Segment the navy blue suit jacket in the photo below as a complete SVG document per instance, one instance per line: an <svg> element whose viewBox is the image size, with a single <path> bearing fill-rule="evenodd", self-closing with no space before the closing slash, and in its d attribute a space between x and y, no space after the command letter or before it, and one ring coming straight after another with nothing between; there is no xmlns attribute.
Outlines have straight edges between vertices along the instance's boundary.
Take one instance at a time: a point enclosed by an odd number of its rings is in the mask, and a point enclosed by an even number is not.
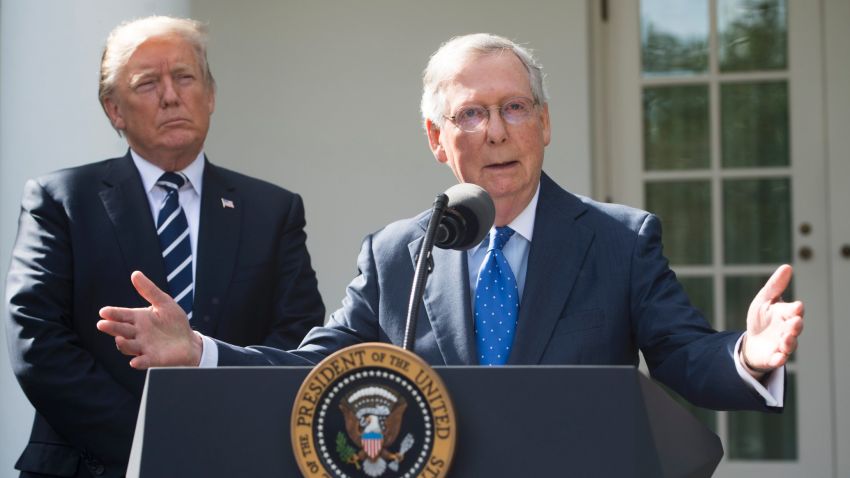
<svg viewBox="0 0 850 478"><path fill-rule="evenodd" d="M659 219L649 213L619 205L601 203L566 192L543 173L514 346L508 364L557 364L638 365L638 350L642 351L652 375L697 405L720 409L766 409L764 400L737 375L731 352L741 332L715 332L689 301L662 253ZM427 212L415 218L397 222L365 238L358 261L359 275L349 284L342 308L332 314L327 326L312 330L296 351L286 352L259 347L241 348L218 342L220 365L315 363L340 348L362 342L377 341L402 345L415 257L427 225ZM434 270L428 279L416 331L415 352L432 365L475 365L475 345L466 253L436 248L433 253Z"/></svg>
<svg viewBox="0 0 850 478"><path fill-rule="evenodd" d="M37 411L30 441L16 466L22 471L55 476L122 476L127 463L145 375L128 367L128 359L116 350L113 338L96 330L99 309L104 306L146 307L128 280L132 271L141 270L163 290L167 290L163 262L149 203L138 172L129 154L123 157L56 172L26 183L17 235L7 279L8 335L13 367L23 389ZM200 332L236 344L294 348L309 329L323 322L324 310L305 242L303 205L299 196L276 186L206 163L203 177L192 326ZM223 208L222 198L232 201L233 207Z"/></svg>

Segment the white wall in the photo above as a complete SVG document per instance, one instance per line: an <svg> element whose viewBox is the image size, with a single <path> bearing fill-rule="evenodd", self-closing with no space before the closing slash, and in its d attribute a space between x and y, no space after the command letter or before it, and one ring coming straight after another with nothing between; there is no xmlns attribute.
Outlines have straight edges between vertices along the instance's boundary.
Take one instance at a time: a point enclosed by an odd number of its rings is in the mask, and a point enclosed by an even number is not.
<svg viewBox="0 0 850 478"><path fill-rule="evenodd" d="M448 168L437 163L429 151L418 113L422 73L428 58L442 42L455 35L483 31L501 34L529 44L539 55L549 79L553 136L543 167L568 188L580 193L590 192L587 8L585 2L552 0L533 2L519 9L513 0L415 1L383 0L355 1L315 0L308 2L192 2L192 15L211 24L210 60L219 88L212 127L206 149L213 161L267 179L304 195L307 210L308 242L327 309L337 309L345 287L356 271L355 259L363 236L396 219L411 216L430 206L435 195L456 182Z"/></svg>
<svg viewBox="0 0 850 478"><path fill-rule="evenodd" d="M216 111L206 149L213 162L268 180L303 194L307 208L308 242L328 310L338 307L345 286L355 273L355 260L362 237L394 219L411 216L431 205L434 195L455 182L449 170L433 161L421 128L418 111L422 68L440 43L455 35L480 31L498 33L526 43L536 50L548 74L553 140L546 154L545 170L571 190L585 194L590 192L590 158L587 1L547 0L519 3L506 0L431 1L389 0L287 2L155 0L128 2L101 0L0 0L0 267L5 278L23 182L28 178L56 169L123 154L126 146L111 130L96 100L98 63L105 35L122 20L153 13L189 15L211 24L210 62L219 86ZM12 376L4 339L0 349L0 477L13 476L12 466L27 438L32 412Z"/></svg>

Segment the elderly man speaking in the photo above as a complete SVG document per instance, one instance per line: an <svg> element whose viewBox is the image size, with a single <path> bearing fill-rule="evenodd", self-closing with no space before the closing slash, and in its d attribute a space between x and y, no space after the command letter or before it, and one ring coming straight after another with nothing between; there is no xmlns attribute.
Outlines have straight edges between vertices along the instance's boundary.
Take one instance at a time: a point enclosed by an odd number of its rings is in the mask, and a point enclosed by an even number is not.
<svg viewBox="0 0 850 478"><path fill-rule="evenodd" d="M111 339L95 331L99 308L108 304L132 307L145 305L127 279L132 271L142 271L179 303L184 327L239 345L260 344L287 349L295 347L310 328L322 324L324 309L305 243L304 212L300 197L273 185L212 165L202 151L215 104L215 85L206 58L205 28L195 21L165 17L151 17L120 25L110 34L101 63L100 101L114 128L128 140L129 151L122 157L53 173L26 183L19 227L7 281L8 333L13 366L23 390L37 411L30 441L16 465L22 476L124 476L145 375L129 367Z"/></svg>
<svg viewBox="0 0 850 478"><path fill-rule="evenodd" d="M712 408L765 410L782 406L784 372L780 369L794 350L802 327L803 303L783 303L779 297L791 278L791 267L781 266L751 303L746 332L715 332L689 301L662 253L659 220L652 214L622 206L601 203L566 192L542 172L544 151L550 140L550 119L540 66L527 50L504 38L488 34L476 34L451 39L433 55L425 71L422 110L430 148L438 162L448 164L459 181L481 185L495 201L496 219L489 238L469 251L434 250L434 270L426 287L413 350L433 365L570 364L638 364L638 350L642 351L652 375L696 404ZM312 330L297 350L286 352L261 347L241 348L192 333L180 308L140 273L133 273L132 282L153 307L144 309L103 308L98 328L112 335L136 368L166 365L249 365L314 363L342 347L371 340L401 344L415 260L428 218L427 214L393 223L364 240L358 262L359 274L349 285L343 305L322 328Z"/></svg>

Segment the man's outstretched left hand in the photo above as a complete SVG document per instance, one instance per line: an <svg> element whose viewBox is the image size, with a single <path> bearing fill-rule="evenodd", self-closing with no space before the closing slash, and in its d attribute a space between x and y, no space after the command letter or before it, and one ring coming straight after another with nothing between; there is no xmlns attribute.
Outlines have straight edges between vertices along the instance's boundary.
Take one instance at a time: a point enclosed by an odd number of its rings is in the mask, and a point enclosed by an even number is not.
<svg viewBox="0 0 850 478"><path fill-rule="evenodd" d="M776 270L753 300L749 308L747 318L747 333L742 346L742 358L745 366L756 379L761 379L765 374L785 364L790 356L797 348L798 338L803 328L804 305L801 301L785 302L780 298L790 282L793 271L790 265L782 265Z"/></svg>

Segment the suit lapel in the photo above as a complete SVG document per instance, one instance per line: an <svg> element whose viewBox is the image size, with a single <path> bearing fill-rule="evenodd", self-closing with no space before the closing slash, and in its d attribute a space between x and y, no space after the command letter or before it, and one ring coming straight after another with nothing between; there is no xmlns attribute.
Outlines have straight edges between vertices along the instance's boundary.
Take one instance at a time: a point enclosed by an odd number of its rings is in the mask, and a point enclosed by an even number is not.
<svg viewBox="0 0 850 478"><path fill-rule="evenodd" d="M560 188L544 173L541 178L541 190L537 208L533 237L528 260L526 279L520 309L514 347L508 364L535 364L539 362L556 324L565 306L594 235L591 231L578 224L575 220L586 208L580 200Z"/></svg>
<svg viewBox="0 0 850 478"><path fill-rule="evenodd" d="M207 161L204 169L200 216L194 301L192 322L195 329L202 333L211 335L215 332L219 318L219 306L224 300L234 269L239 247L243 205L235 187L229 184L216 167Z"/></svg>
<svg viewBox="0 0 850 478"><path fill-rule="evenodd" d="M160 248L146 193L143 189L141 179L128 150L125 157L108 162L103 179L104 188L98 192L114 230L128 270L128 282L130 272L137 270L142 271L161 289L168 290Z"/></svg>
<svg viewBox="0 0 850 478"><path fill-rule="evenodd" d="M469 365L477 363L474 359L475 348L474 333L472 324L466 253L458 251L435 248L432 252L434 267L427 281L423 297L423 302L427 315L427 319L420 317L419 320L429 320L437 343L446 365ZM419 252L423 239L419 238L408 245L410 256L415 268L415 258ZM429 215L424 218L423 231L427 225Z"/></svg>

